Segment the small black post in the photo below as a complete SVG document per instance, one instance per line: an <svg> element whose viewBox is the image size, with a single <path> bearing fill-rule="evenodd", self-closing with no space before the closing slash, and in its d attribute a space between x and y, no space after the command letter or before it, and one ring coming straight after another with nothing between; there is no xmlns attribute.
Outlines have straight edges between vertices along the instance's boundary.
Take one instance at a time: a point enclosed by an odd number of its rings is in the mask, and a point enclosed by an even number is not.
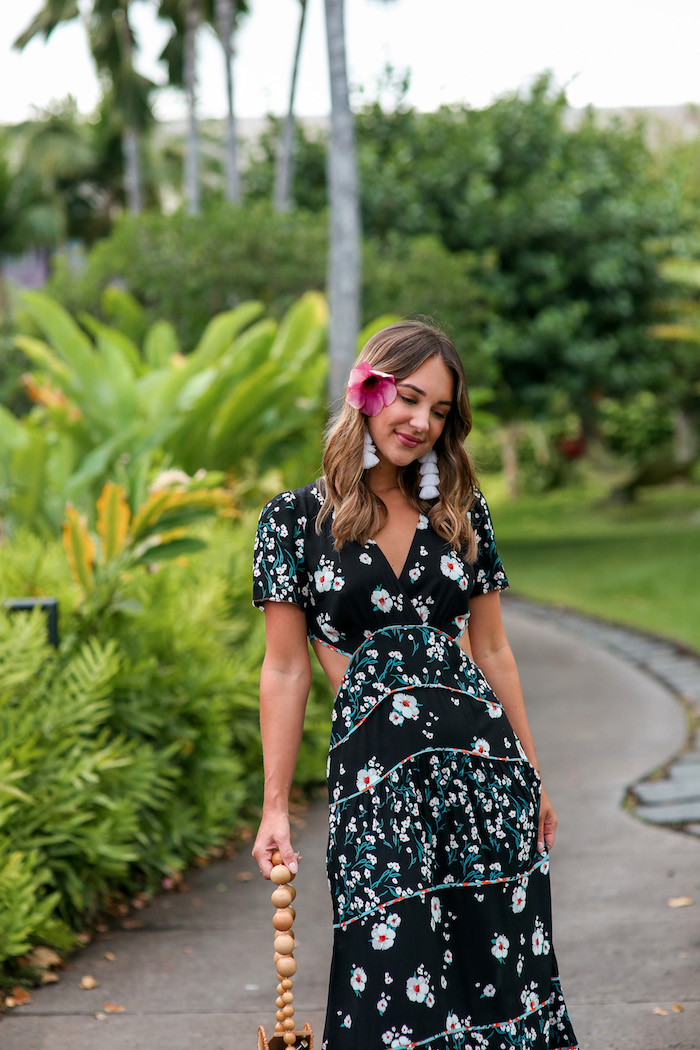
<svg viewBox="0 0 700 1050"><path fill-rule="evenodd" d="M58 601L54 598L22 598L6 600L2 605L11 613L22 611L30 611L38 606L43 610L46 618L47 634L47 640L54 648L58 648L59 643L58 626Z"/></svg>

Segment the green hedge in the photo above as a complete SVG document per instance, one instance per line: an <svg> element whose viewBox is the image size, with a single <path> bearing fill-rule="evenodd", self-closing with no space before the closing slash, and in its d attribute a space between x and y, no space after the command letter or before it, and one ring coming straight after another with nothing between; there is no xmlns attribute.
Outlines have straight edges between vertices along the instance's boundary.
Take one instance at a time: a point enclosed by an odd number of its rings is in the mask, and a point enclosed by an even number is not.
<svg viewBox="0 0 700 1050"><path fill-rule="evenodd" d="M17 957L37 943L70 948L73 932L88 927L112 898L154 892L164 877L173 875L226 840L254 812L263 795L258 719L258 675L264 647L264 619L250 604L250 562L256 513L249 514L201 527L209 546L185 563L170 562L124 574L108 607L79 599L61 547L24 532L0 548L0 599L41 594L59 597L61 641L58 651L48 647L42 613L0 614L0 983L16 980ZM314 680L296 778L301 785L323 781L330 708L326 688Z"/></svg>

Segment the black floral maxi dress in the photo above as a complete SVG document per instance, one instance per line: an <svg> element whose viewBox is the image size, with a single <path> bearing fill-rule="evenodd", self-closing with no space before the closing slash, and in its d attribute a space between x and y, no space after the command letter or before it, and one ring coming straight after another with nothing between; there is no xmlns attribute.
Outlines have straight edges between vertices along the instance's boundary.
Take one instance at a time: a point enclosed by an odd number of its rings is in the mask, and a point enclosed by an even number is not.
<svg viewBox="0 0 700 1050"><path fill-rule="evenodd" d="M540 783L497 699L477 666L464 654L457 641L468 621L468 597L509 585L496 549L487 503L478 492L470 515L479 542L475 565L447 545L422 514L405 564L398 579L375 541L334 550L329 520L317 536L314 522L323 499L318 483L278 495L261 512L255 549L253 602L286 601L298 604L306 614L309 635L351 658L335 699L328 766L330 825L327 866L334 911L334 945L323 1050L391 1050L405 1046L441 1050L570 1049L577 1045L562 996L551 938L549 861L536 847Z"/></svg>

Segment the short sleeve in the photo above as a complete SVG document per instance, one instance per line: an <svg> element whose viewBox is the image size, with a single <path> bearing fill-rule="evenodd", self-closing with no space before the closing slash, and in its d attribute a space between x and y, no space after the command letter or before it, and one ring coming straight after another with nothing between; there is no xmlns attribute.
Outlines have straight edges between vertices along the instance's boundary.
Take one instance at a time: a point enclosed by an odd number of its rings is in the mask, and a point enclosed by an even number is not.
<svg viewBox="0 0 700 1050"><path fill-rule="evenodd" d="M259 607L266 601L295 603L305 610L307 605L308 587L304 577L304 555L306 518L300 510L294 492L284 492L269 502L260 513L255 539L253 562L253 604Z"/></svg>
<svg viewBox="0 0 700 1050"><path fill-rule="evenodd" d="M474 567L476 576L473 595L485 594L491 591L507 589L509 583L496 547L492 522L487 502L478 490L469 513L471 523L477 537L477 557Z"/></svg>

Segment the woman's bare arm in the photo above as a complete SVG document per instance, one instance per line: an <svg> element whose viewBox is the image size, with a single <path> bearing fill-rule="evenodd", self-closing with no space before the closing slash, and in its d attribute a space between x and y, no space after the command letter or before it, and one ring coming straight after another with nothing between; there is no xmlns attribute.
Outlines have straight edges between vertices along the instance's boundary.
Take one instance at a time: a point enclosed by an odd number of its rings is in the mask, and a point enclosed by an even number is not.
<svg viewBox="0 0 700 1050"><path fill-rule="evenodd" d="M483 595L473 596L470 601L471 612L468 633L474 661L482 671L502 705L510 723L521 743L529 762L540 772L534 744L528 722L520 680L515 660L502 623L499 592L493 591ZM557 818L546 791L543 786L540 806L538 836L538 849L543 852L545 842L548 849L553 845L556 832Z"/></svg>
<svg viewBox="0 0 700 1050"><path fill-rule="evenodd" d="M270 877L272 853L279 849L285 863L296 873L299 857L292 849L290 837L288 801L302 734L305 710L311 682L311 669L307 639L306 619L302 610L295 604L269 601L265 603L266 651L261 670L260 687L260 717L265 784L262 818L252 853L266 879Z"/></svg>

